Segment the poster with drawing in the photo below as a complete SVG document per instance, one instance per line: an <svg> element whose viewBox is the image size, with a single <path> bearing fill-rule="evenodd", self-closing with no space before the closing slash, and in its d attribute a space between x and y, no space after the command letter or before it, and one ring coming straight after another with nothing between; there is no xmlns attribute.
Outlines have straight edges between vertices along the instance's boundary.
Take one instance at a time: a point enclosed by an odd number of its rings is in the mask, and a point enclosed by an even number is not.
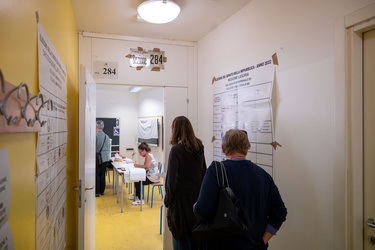
<svg viewBox="0 0 375 250"><path fill-rule="evenodd" d="M45 123L38 135L37 152L36 203L36 249L64 249L65 243L66 183L66 159L67 131L66 105L67 101L66 81L67 77L66 68L56 51L53 45L40 23L38 23L38 46L39 88L45 100L52 100L52 102L46 102L47 108L43 109L40 115Z"/></svg>
<svg viewBox="0 0 375 250"><path fill-rule="evenodd" d="M225 133L230 129L237 129L246 130L251 144L251 148L248 153L247 158L263 168L272 175L273 171L273 154L274 149L271 143L274 141L273 130L273 120L271 99L272 95L273 83L275 67L271 59L248 67L214 78L213 115L214 124L213 129L214 138L213 143L213 159L219 161L223 160L225 157L221 149L221 140Z"/></svg>

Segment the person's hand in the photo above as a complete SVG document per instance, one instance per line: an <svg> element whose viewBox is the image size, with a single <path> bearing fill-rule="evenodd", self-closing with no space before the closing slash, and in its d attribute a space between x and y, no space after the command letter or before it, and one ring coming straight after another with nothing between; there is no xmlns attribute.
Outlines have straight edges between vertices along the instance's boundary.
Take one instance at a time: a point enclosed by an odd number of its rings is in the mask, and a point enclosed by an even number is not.
<svg viewBox="0 0 375 250"><path fill-rule="evenodd" d="M262 238L263 238L263 239L265 246L268 242L273 236L271 233L267 232L265 232Z"/></svg>

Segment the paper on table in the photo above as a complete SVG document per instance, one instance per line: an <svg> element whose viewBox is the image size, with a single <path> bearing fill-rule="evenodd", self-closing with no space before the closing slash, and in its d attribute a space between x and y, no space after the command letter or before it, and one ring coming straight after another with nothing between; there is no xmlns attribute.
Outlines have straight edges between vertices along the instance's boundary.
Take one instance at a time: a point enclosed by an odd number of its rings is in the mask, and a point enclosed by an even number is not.
<svg viewBox="0 0 375 250"><path fill-rule="evenodd" d="M133 163L132 159L128 158L126 158L123 160L127 163Z"/></svg>
<svg viewBox="0 0 375 250"><path fill-rule="evenodd" d="M146 173L145 169L141 168L131 168L130 171L130 180L133 181L145 181L146 179Z"/></svg>

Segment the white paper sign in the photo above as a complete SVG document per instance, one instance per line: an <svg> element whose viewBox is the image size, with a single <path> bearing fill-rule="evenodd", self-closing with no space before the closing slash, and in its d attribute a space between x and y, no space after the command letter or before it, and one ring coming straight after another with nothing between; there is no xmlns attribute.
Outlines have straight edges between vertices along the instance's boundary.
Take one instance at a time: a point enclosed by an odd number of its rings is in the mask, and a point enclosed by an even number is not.
<svg viewBox="0 0 375 250"><path fill-rule="evenodd" d="M100 61L94 61L93 65L94 71L93 76L94 78L107 79L118 79L118 75L119 71L118 66L118 62Z"/></svg>
<svg viewBox="0 0 375 250"><path fill-rule="evenodd" d="M148 50L148 51L141 49L143 50L133 49L131 47L129 56L130 60L130 67L138 68L137 67L156 69L164 69L165 56L165 52L163 51Z"/></svg>
<svg viewBox="0 0 375 250"><path fill-rule="evenodd" d="M10 208L10 168L8 158L8 150L6 149L2 149L4 150L0 150L0 229L7 221L9 216ZM0 240L0 244L1 246L1 242Z"/></svg>
<svg viewBox="0 0 375 250"><path fill-rule="evenodd" d="M14 250L14 242L12 233L8 222L7 222L1 227L0 228L0 250Z"/></svg>
<svg viewBox="0 0 375 250"><path fill-rule="evenodd" d="M272 64L272 60L268 60L215 78L213 102L214 104L213 108L214 132L215 140L213 144L214 160L222 161L225 157L221 150L221 139L229 129L239 129L247 132L251 145L247 158L258 165L262 167L272 175L273 161L273 148L271 144L273 141L273 118L271 101L275 66Z"/></svg>
<svg viewBox="0 0 375 250"><path fill-rule="evenodd" d="M66 162L67 140L67 121L66 106L67 102L66 79L66 68L64 64L42 26L38 22L38 36L39 82L40 91L44 96L53 101L53 107L49 109L43 109L41 115L46 123L38 134L37 155L37 167L38 175L36 179L36 249L64 249L65 243L66 177Z"/></svg>

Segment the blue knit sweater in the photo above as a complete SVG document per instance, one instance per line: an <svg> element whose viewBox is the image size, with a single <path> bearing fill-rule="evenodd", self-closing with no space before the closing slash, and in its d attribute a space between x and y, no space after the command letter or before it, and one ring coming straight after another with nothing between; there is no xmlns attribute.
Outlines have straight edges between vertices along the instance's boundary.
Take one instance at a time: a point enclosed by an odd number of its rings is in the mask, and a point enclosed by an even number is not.
<svg viewBox="0 0 375 250"><path fill-rule="evenodd" d="M274 235L285 220L287 214L287 210L281 197L277 187L272 178L265 170L248 160L244 159L223 160L228 177L229 185L238 199L240 200L247 211L251 224L251 228L246 232L242 234L228 237L209 242L209 249L266 249L262 239L263 234L268 231ZM207 171L203 181L198 199L194 207L195 212L197 216L203 219L207 219L213 217L215 213L217 204L219 189L216 177L216 169L213 162Z"/></svg>

